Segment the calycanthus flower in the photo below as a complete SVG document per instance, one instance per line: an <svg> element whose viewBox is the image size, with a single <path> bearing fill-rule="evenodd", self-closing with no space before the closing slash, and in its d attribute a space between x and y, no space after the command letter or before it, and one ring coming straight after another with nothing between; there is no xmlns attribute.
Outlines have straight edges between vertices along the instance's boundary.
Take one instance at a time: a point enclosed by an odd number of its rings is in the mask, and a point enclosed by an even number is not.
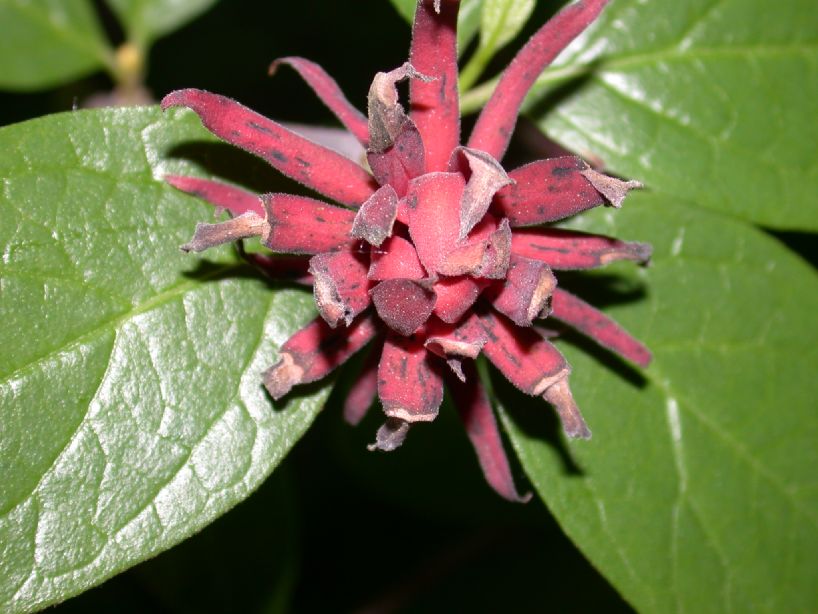
<svg viewBox="0 0 818 614"><path fill-rule="evenodd" d="M511 137L522 100L538 75L601 11L608 0L582 0L563 9L528 41L504 72L493 95L481 113L466 145L461 147L456 40L458 0L418 0L409 63L375 76L368 95L368 117L351 105L333 79L320 66L300 57L280 58L271 68L284 64L294 69L367 150L368 169L224 97L192 88L173 92L162 101L163 108L182 106L192 109L213 134L268 161L275 168L337 204L283 193L255 195L221 183L190 177L167 177L172 185L230 211L234 217L219 224L198 224L193 239L182 249L200 251L216 245L258 235L271 251L289 256L247 255L269 274L312 284L319 316L282 344L279 361L264 374L264 384L274 400L285 396L295 385L319 380L371 342L373 349L347 399L343 413L351 424L359 422L377 395L387 418L370 449L392 450L401 445L412 423L434 421L447 386L490 485L508 500L527 500L516 490L495 417L474 363L481 352L523 393L541 396L555 408L569 437L591 437L568 385L570 365L534 325L537 319L553 316L637 365L648 365L651 353L610 318L557 285L553 270L595 268L617 260L648 261L649 245L542 226L599 205L619 207L628 190L639 185L604 176L573 156L539 160L506 173L500 163ZM400 103L395 83L409 78L409 113Z"/></svg>

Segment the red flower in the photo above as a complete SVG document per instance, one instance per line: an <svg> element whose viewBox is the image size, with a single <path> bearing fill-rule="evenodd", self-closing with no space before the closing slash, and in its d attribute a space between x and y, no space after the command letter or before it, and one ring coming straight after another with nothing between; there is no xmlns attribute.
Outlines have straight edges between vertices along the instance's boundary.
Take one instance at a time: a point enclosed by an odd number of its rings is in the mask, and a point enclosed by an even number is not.
<svg viewBox="0 0 818 614"><path fill-rule="evenodd" d="M291 337L281 348L279 361L265 373L264 384L276 400L296 385L321 379L370 342L376 346L346 402L345 417L357 424L378 394L387 418L372 449L391 450L401 445L411 424L435 419L447 384L490 485L511 501L526 499L517 494L491 405L479 381L473 360L482 352L519 390L543 397L556 408L568 437L591 436L568 387L569 366L561 354L531 323L550 314L636 364L647 365L650 352L605 315L559 287L551 269L586 269L623 259L646 263L651 251L647 245L541 226L602 204L618 206L633 184L598 174L578 158L564 157L537 161L506 173L499 163L507 147L521 102L537 76L600 12L608 0L582 0L565 8L532 37L510 64L480 116L466 146L460 146L456 51L457 0L418 0L409 62L390 72L376 74L368 96L368 118L352 106L323 68L300 57L277 60L295 69L352 134L366 147L369 170L224 97L193 89L171 92L162 107L191 107L213 134L268 161L272 166L346 208L305 197L275 193L256 196L230 186L191 177L168 177L170 184L229 210L236 217L219 224L199 224L186 250L199 251L221 243L257 235L272 252L295 255L283 257L251 256L270 273L312 283L319 317ZM395 83L410 78L410 113L400 105Z"/></svg>

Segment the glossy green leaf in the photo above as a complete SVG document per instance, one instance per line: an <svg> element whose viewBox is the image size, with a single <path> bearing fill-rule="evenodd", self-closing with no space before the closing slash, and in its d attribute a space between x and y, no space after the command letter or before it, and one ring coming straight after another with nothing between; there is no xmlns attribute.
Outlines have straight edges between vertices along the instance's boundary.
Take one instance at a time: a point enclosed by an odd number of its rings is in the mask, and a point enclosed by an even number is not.
<svg viewBox="0 0 818 614"><path fill-rule="evenodd" d="M583 154L600 157L611 171L645 181L652 189L774 228L818 230L818 209L814 195L818 190L818 156L814 155L818 134L818 24L813 0L788 0L771 5L765 0L690 0L683 2L643 2L639 0L614 0L594 26L572 46L542 78L540 96L554 91L552 85L570 76L575 78L566 88L528 108L544 129L556 139Z"/></svg>
<svg viewBox="0 0 818 614"><path fill-rule="evenodd" d="M325 399L327 387L314 387L274 407L260 384L260 372L275 360L276 346L314 315L311 297L303 291L275 289L239 264L227 247L201 258L182 253L177 247L188 239L196 222L212 216L212 209L162 183L162 175L193 168L179 159L193 142L201 146L214 142L189 112L162 115L156 108L64 113L0 130L2 188L0 238L0 347L0 561L0 610L26 611L64 599L184 539L247 496L264 479L306 429Z"/></svg>
<svg viewBox="0 0 818 614"><path fill-rule="evenodd" d="M210 8L218 0L140 0L106 0L122 22L128 34L129 39L141 45L148 44L157 38L178 28Z"/></svg>
<svg viewBox="0 0 818 614"><path fill-rule="evenodd" d="M505 417L514 445L533 484L573 541L640 612L805 612L818 610L818 447L818 415L815 410L818 391L815 316L818 311L818 279L814 270L776 241L744 224L661 196L634 195L620 212L598 211L580 227L625 238L653 241L654 263L644 271L623 265L590 277L588 297L605 290L597 299L611 304L605 310L646 343L655 355L644 377L588 344L559 343L573 367L572 388L593 432L593 440L565 443L557 436L550 410L541 400Z"/></svg>
<svg viewBox="0 0 818 614"><path fill-rule="evenodd" d="M512 40L521 30L531 15L535 7L535 0L483 0L481 13L479 43L477 49L464 67L460 75L460 88L466 91L476 82L488 63L498 51Z"/></svg>
<svg viewBox="0 0 818 614"><path fill-rule="evenodd" d="M0 0L0 88L18 90L35 90L49 87L75 79L91 72L112 66L113 60L90 0Z"/></svg>

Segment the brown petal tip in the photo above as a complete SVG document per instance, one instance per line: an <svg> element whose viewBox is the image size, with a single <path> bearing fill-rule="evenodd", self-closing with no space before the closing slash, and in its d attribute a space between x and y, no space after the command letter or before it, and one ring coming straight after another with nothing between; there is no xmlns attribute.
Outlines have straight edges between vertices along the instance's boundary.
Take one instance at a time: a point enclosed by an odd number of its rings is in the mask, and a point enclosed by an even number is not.
<svg viewBox="0 0 818 614"><path fill-rule="evenodd" d="M591 439L591 433L572 395L566 376L547 387L542 396L555 407L560 419L566 436L573 439Z"/></svg>
<svg viewBox="0 0 818 614"><path fill-rule="evenodd" d="M367 446L369 451L374 451L378 450L387 452L392 451L400 447L406 438L409 430L409 423L404 420L397 418L389 418L378 430L376 434L376 442Z"/></svg>
<svg viewBox="0 0 818 614"><path fill-rule="evenodd" d="M201 252L212 247L242 239L262 235L265 221L255 213L249 212L224 222L213 224L197 223L193 238L187 243L180 247L185 253L190 251Z"/></svg>
<svg viewBox="0 0 818 614"><path fill-rule="evenodd" d="M591 168L581 171L581 173L593 186L600 193L616 208L620 207L626 196L631 189L638 189L644 187L642 183L638 181L624 181L601 173Z"/></svg>
<svg viewBox="0 0 818 614"><path fill-rule="evenodd" d="M394 223L397 215L398 197L392 185L384 185L375 192L359 209L354 219L351 232L351 236L365 240L370 244L379 247L392 233Z"/></svg>
<svg viewBox="0 0 818 614"><path fill-rule="evenodd" d="M300 383L304 372L303 368L295 363L292 356L288 353L282 353L279 362L264 372L263 377L264 386L275 400L278 400L284 396L291 390L293 386Z"/></svg>

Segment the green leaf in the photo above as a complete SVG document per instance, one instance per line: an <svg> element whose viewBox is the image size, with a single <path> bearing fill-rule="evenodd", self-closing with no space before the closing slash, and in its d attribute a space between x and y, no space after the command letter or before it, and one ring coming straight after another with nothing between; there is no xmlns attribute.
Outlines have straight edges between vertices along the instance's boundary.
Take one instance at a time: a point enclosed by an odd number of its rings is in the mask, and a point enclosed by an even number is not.
<svg viewBox="0 0 818 614"><path fill-rule="evenodd" d="M460 78L461 89L467 90L476 82L488 63L499 50L517 36L531 15L535 7L535 0L483 0L481 15L479 44L477 49L461 73Z"/></svg>
<svg viewBox="0 0 818 614"><path fill-rule="evenodd" d="M90 2L86 0L39 0L35 2L27 0L0 0L0 88L26 91L47 88L75 79L92 72L114 66L111 54Z"/></svg>
<svg viewBox="0 0 818 614"><path fill-rule="evenodd" d="M217 0L185 0L181 2L177 0L106 0L125 26L129 39L142 46L146 46L161 36L177 29L207 10L215 4Z"/></svg>
<svg viewBox="0 0 818 614"><path fill-rule="evenodd" d="M622 266L591 277L589 288L619 289L636 297L605 309L652 349L655 358L642 381L639 375L586 344L559 343L573 367L572 388L594 434L592 441L565 444L557 436L544 436L541 426L555 421L540 399L527 411L509 411L505 421L522 462L537 490L574 542L640 612L804 612L818 609L818 488L818 418L814 409L818 391L815 316L818 311L818 282L815 271L769 236L722 216L658 195L633 195L621 212L599 211L580 227L629 239L652 240L655 250L653 263L646 271Z"/></svg>
<svg viewBox="0 0 818 614"><path fill-rule="evenodd" d="M645 181L654 190L696 202L713 209L774 228L818 230L818 213L814 196L818 190L818 156L814 155L818 134L818 28L813 0L790 0L776 4L774 11L765 0L692 0L684 2L642 2L638 0L614 0L593 27L571 47L541 79L540 98L568 76L582 77L558 93L559 105L551 97L528 109L551 136L582 154L599 156L611 171Z"/></svg>
<svg viewBox="0 0 818 614"><path fill-rule="evenodd" d="M200 258L184 254L177 247L188 239L196 222L212 217L212 208L163 184L164 173L191 171L191 165L173 159L194 145L219 147L188 112L163 115L155 108L63 113L0 130L1 175L0 284L0 425L0 560L0 610L26 611L59 601L181 541L246 497L267 476L311 422L326 397L327 387L313 387L274 409L260 383L260 372L276 360L276 347L315 314L310 295L302 291L273 289L237 261L227 247Z"/></svg>

